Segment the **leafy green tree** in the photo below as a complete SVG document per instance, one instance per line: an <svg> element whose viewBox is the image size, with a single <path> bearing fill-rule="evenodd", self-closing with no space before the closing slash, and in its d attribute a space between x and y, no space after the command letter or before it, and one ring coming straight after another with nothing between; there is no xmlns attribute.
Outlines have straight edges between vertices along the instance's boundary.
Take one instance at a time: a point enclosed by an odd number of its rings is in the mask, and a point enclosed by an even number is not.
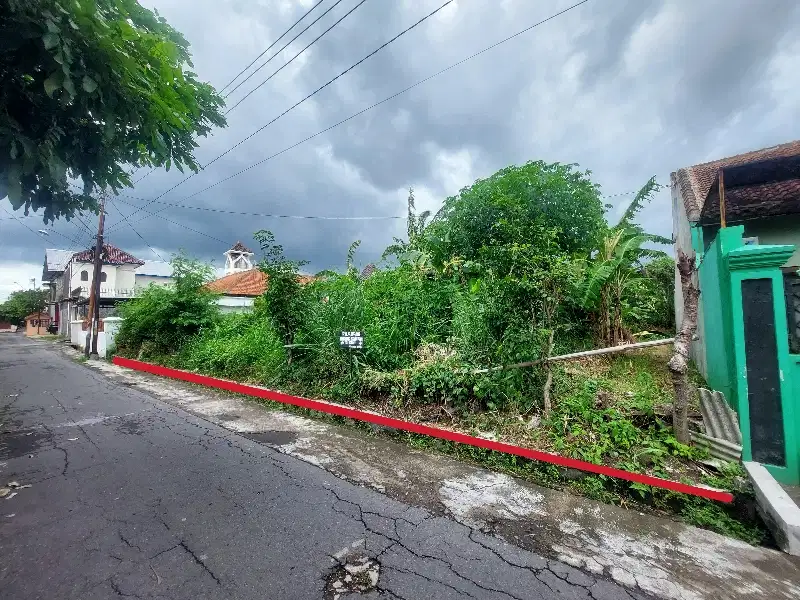
<svg viewBox="0 0 800 600"><path fill-rule="evenodd" d="M536 161L502 169L487 179L477 181L472 185L461 190L458 195L446 199L442 208L424 232L425 243L436 264L441 265L454 257L478 261L484 248L508 248L514 245L537 244L543 239L549 245L550 231L557 231L556 245L558 249L569 254L586 254L598 243L607 227L604 218L598 187L589 180L589 173L576 170L574 165L550 164ZM511 263L486 265L498 271L510 271Z"/></svg>
<svg viewBox="0 0 800 600"><path fill-rule="evenodd" d="M120 305L118 311L123 320L115 340L118 351L128 356L155 358L177 352L194 336L216 324L220 315L216 300L217 295L207 289L206 284L214 278L211 267L180 253L172 259L174 285L167 287L151 285L140 296Z"/></svg>
<svg viewBox="0 0 800 600"><path fill-rule="evenodd" d="M32 289L12 292L9 297L4 303L0 304L0 319L8 321L12 323L17 324L30 314L44 310L47 304L48 290L40 290Z"/></svg>
<svg viewBox="0 0 800 600"><path fill-rule="evenodd" d="M285 257L282 245L276 244L274 234L268 230L259 230L253 236L259 243L263 253L263 257L259 267L267 275L267 288L257 307L258 311L263 311L271 317L275 326L286 344L291 344L295 333L302 319L302 312L299 307L302 301L303 282L298 272L309 262L305 261L291 261ZM348 260L352 262L352 254L357 246L355 243L351 248Z"/></svg>
<svg viewBox="0 0 800 600"><path fill-rule="evenodd" d="M8 196L14 209L44 209L44 221L71 216L77 211L97 208L90 194L95 188L117 190L131 185L129 168L147 166L198 170L192 151L197 145L193 137L206 135L212 127L226 125L220 109L224 103L214 89L191 72L189 43L160 16L132 0L5 0L0 21L0 198ZM70 178L83 181L83 192L75 192L68 184Z"/></svg>

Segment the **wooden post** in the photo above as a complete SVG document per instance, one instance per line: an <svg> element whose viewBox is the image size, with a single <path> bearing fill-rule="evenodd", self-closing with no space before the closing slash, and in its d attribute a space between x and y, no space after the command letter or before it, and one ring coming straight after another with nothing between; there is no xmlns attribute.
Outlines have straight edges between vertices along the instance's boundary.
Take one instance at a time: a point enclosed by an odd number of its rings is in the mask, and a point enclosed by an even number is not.
<svg viewBox="0 0 800 600"><path fill-rule="evenodd" d="M105 193L101 199L97 237L94 255L93 276L92 284L90 292L89 309L90 329L90 340L87 340L85 355L97 356L97 339L99 323L100 283L102 268L103 235L104 231L104 217Z"/></svg>
<svg viewBox="0 0 800 600"><path fill-rule="evenodd" d="M724 177L724 173L721 167L718 172L719 188L719 198L720 220L720 224L721 228L726 228L726 215L725 194Z"/></svg>

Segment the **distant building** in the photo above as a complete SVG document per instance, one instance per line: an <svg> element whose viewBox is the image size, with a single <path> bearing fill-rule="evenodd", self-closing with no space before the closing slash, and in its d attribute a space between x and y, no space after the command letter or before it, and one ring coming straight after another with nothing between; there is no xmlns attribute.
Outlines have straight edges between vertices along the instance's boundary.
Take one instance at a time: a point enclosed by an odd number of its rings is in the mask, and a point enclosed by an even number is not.
<svg viewBox="0 0 800 600"><path fill-rule="evenodd" d="M47 334L51 318L49 313L43 311L34 313L33 313L25 317L26 335L30 336Z"/></svg>
<svg viewBox="0 0 800 600"><path fill-rule="evenodd" d="M166 261L145 260L141 266L135 270L135 289L140 290L146 288L152 284L160 286L167 286L174 283L172 265Z"/></svg>
<svg viewBox="0 0 800 600"><path fill-rule="evenodd" d="M57 324L58 334L69 335L69 321L85 318L88 308L89 292L93 283L94 267L93 261L94 247L75 253L70 251L51 249L45 250L45 259L42 280L50 285L49 316ZM101 317L113 314L115 306L120 302L136 296L136 270L146 262L110 244L104 244L100 277L100 295L99 300Z"/></svg>
<svg viewBox="0 0 800 600"><path fill-rule="evenodd" d="M267 276L259 268L254 268L252 260L254 253L239 241L234 246L224 253L226 258L224 276L208 284L206 288L221 295L218 300L221 311L225 313L249 311L253 306L255 298L262 295L265 291L267 286Z"/></svg>
<svg viewBox="0 0 800 600"><path fill-rule="evenodd" d="M223 313L246 312L252 309L255 299L264 294L268 285L268 277L262 270L254 266L252 259L254 253L238 241L233 247L224 253L226 259L224 275L220 278L206 285L208 289L219 294L218 304ZM308 283L313 277L301 274L297 277L301 283Z"/></svg>

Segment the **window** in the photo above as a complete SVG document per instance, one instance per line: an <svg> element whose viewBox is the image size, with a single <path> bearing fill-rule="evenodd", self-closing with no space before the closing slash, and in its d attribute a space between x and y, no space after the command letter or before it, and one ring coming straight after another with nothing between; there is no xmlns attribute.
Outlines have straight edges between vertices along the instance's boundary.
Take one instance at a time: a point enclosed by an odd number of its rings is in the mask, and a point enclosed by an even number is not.
<svg viewBox="0 0 800 600"><path fill-rule="evenodd" d="M752 237L743 237L742 240L745 246L746 245L759 245L759 239L756 235Z"/></svg>
<svg viewBox="0 0 800 600"><path fill-rule="evenodd" d="M106 282L107 278L107 273L103 272L101 272L100 281L102 282Z"/></svg>
<svg viewBox="0 0 800 600"><path fill-rule="evenodd" d="M80 272L80 280L83 281L88 281L88 271L84 270Z"/></svg>

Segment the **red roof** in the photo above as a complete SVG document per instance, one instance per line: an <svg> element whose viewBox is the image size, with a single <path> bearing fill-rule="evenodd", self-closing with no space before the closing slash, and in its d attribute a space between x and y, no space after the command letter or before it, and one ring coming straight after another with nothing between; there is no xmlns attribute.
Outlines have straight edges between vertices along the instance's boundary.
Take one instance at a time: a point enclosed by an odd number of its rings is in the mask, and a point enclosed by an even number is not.
<svg viewBox="0 0 800 600"><path fill-rule="evenodd" d="M267 285L267 275L259 269L251 269L249 270L230 274L207 284L208 289L217 293L233 296L260 296L265 292Z"/></svg>
<svg viewBox="0 0 800 600"><path fill-rule="evenodd" d="M103 244L104 264L115 265L129 264L140 265L144 265L143 261L120 249L110 244ZM73 256L73 260L77 262L93 262L94 248L90 248L81 252L77 253Z"/></svg>
<svg viewBox="0 0 800 600"><path fill-rule="evenodd" d="M251 296L253 297L262 295L267 289L268 276L259 268L249 270L230 274L209 283L206 288L217 293L230 296ZM313 277L305 275L298 275L297 279L299 283L306 284L313 281Z"/></svg>
<svg viewBox="0 0 800 600"><path fill-rule="evenodd" d="M680 169L672 175L672 184L678 187L683 200L688 220L692 222L698 221L706 198L720 168L725 168L744 165L750 163L773 159L794 156L800 154L800 139L791 142ZM800 188L800 183L784 183L781 187L785 193L786 187L791 186L790 195L796 196ZM775 192L770 187L762 192Z"/></svg>
<svg viewBox="0 0 800 600"><path fill-rule="evenodd" d="M42 320L45 319L50 319L50 315L48 313L44 312L40 312L36 313L33 313L29 315L24 318L25 321L36 319Z"/></svg>
<svg viewBox="0 0 800 600"><path fill-rule="evenodd" d="M241 241L237 241L237 242L229 251L248 253L252 253L252 251L247 248Z"/></svg>

